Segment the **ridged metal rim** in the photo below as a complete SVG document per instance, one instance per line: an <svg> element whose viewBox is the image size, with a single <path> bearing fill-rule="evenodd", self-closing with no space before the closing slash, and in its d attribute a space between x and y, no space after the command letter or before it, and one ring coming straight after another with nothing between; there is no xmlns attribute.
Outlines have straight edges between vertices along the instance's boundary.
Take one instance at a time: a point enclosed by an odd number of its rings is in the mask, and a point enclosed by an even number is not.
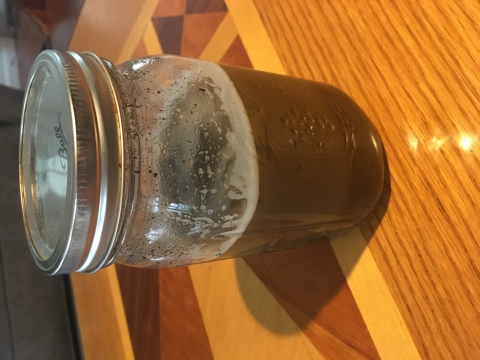
<svg viewBox="0 0 480 360"><path fill-rule="evenodd" d="M35 261L42 271L49 275L68 273L73 271L90 272L101 267L116 238L120 224L123 194L123 143L118 98L108 73L101 59L90 53L78 53L47 50L38 56L30 72L27 87L22 116L20 148L20 185L23 215L29 246ZM35 231L35 222L31 221L33 208L28 189L32 180L26 166L21 166L29 160L24 158L30 145L25 137L25 128L33 125L25 123L25 114L31 86L36 74L43 67L47 67L60 82L64 82L69 104L71 119L66 130L72 140L70 145L66 209L58 243L50 257L44 258L37 252L35 244L41 241L39 231Z"/></svg>

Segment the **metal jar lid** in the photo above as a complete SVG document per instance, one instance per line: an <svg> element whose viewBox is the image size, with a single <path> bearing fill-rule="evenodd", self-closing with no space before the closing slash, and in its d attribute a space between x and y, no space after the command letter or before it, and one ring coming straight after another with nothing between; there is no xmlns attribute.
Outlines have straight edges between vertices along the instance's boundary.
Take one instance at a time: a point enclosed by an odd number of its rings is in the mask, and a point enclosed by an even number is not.
<svg viewBox="0 0 480 360"><path fill-rule="evenodd" d="M23 106L20 148L20 187L24 222L28 240L33 257L43 272L49 275L74 272L91 272L97 270L107 261L106 257L112 247L120 225L123 191L123 143L117 93L103 61L92 53L78 53L47 50L38 56L30 72Z"/></svg>

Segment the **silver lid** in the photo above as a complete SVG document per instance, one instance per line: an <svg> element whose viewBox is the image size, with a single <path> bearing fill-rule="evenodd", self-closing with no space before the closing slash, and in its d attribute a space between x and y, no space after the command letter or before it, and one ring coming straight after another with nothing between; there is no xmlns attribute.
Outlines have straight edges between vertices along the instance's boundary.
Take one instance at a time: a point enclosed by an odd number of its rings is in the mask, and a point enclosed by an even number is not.
<svg viewBox="0 0 480 360"><path fill-rule="evenodd" d="M123 161L121 121L119 113L117 93L103 61L91 53L78 53L47 50L38 56L30 72L23 106L20 149L20 186L25 227L30 248L37 265L47 274L51 275L75 271L90 272L100 268L107 260L107 255L113 245L120 225L123 191Z"/></svg>

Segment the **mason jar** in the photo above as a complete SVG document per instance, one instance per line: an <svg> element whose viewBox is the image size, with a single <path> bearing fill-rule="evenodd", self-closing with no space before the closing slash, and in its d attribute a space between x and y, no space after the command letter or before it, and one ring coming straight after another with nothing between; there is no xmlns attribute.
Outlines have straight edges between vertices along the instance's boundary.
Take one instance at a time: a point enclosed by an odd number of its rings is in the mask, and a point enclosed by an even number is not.
<svg viewBox="0 0 480 360"><path fill-rule="evenodd" d="M344 93L333 86L295 78L168 55L151 56L126 62L118 66L87 52L79 53L48 50L38 56L29 75L22 118L20 154L20 188L26 234L34 260L46 274L93 272L114 262L140 267L179 266L300 246L317 241L331 232L349 228L367 215L381 195L384 174L381 142L377 132L363 111Z"/></svg>

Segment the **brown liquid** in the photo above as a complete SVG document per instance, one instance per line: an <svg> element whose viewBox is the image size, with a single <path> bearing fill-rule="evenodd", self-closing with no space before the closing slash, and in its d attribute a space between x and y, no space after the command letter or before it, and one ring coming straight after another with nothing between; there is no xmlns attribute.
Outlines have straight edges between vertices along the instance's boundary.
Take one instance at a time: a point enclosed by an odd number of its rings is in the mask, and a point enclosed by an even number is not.
<svg viewBox="0 0 480 360"><path fill-rule="evenodd" d="M252 127L259 167L259 201L254 216L244 234L221 258L240 256L255 252L268 251L297 246L316 240L329 231L350 227L365 217L372 209L381 194L384 174L381 142L378 133L366 115L355 102L344 93L333 86L284 76L222 65L234 84L243 102Z"/></svg>
<svg viewBox="0 0 480 360"><path fill-rule="evenodd" d="M222 66L233 82L234 89L218 65L180 58L164 56L125 63L117 74L121 79L124 118L129 120L130 128L126 129L126 158L131 159L131 177L133 193L132 212L127 218L124 235L115 256L116 261L134 266L149 267L175 266L299 246L319 239L325 232L349 227L360 220L372 209L380 194L383 180L383 162L380 141L377 133L361 109L344 93L328 85L245 69Z"/></svg>

